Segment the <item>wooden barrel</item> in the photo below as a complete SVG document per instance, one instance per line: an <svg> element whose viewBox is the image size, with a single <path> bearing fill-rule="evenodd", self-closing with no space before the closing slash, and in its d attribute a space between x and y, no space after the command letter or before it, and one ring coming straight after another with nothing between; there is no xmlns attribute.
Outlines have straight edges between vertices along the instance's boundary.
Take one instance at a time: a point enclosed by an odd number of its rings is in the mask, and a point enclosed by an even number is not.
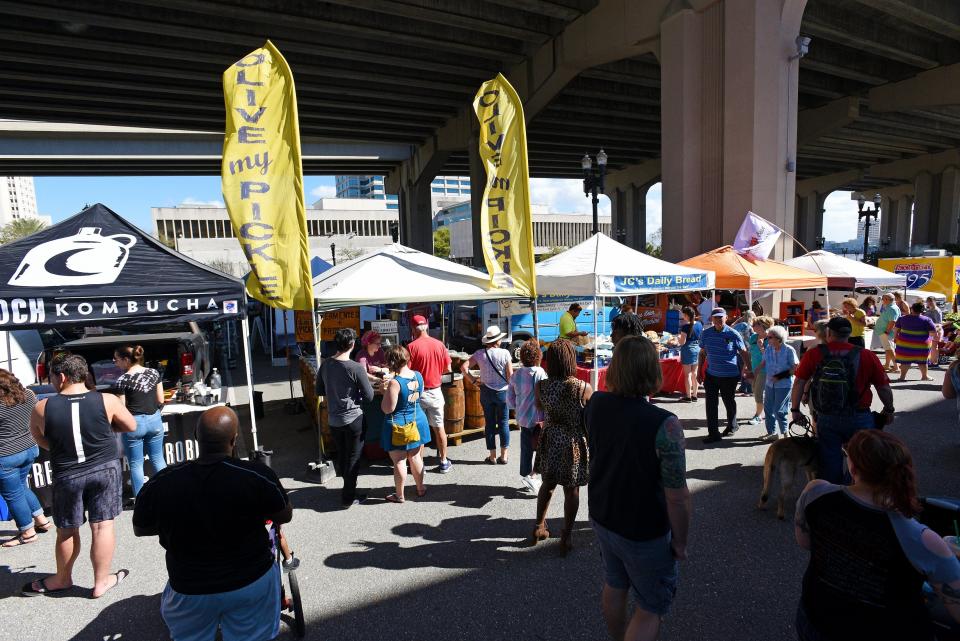
<svg viewBox="0 0 960 641"><path fill-rule="evenodd" d="M480 383L464 376L463 381L465 405L465 429L473 429L482 428L486 425L483 410L480 401Z"/></svg>
<svg viewBox="0 0 960 641"><path fill-rule="evenodd" d="M442 384L442 392L444 399L444 427L447 434L453 434L461 432L464 428L465 401L464 396L464 387L462 377L455 376L453 382Z"/></svg>

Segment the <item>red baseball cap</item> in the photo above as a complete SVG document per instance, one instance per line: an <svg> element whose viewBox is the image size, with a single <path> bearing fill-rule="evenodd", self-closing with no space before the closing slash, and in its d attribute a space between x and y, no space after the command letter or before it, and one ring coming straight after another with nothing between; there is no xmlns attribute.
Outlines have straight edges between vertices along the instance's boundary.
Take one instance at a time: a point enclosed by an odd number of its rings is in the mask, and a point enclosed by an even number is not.
<svg viewBox="0 0 960 641"><path fill-rule="evenodd" d="M423 325L427 325L428 323L427 319L421 315L414 315L412 319L414 325L416 326Z"/></svg>

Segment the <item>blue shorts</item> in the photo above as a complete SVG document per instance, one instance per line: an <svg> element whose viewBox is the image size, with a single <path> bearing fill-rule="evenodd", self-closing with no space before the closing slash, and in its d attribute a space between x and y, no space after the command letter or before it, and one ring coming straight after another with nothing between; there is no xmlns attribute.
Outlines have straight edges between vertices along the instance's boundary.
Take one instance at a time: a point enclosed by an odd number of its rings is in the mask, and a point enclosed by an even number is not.
<svg viewBox="0 0 960 641"><path fill-rule="evenodd" d="M257 580L239 589L223 593L192 595L177 593L168 583L162 595L161 612L174 641L210 641L215 638L218 626L221 631L223 641L270 641L279 634L280 609L280 573L278 564L273 564L269 570Z"/></svg>
<svg viewBox="0 0 960 641"><path fill-rule="evenodd" d="M675 596L678 577L678 565L672 554L670 533L658 538L647 541L634 541L623 537L601 526L591 519L591 524L596 534L604 564L606 584L612 588L622 590L631 588L638 606L644 610L660 616L667 614Z"/></svg>

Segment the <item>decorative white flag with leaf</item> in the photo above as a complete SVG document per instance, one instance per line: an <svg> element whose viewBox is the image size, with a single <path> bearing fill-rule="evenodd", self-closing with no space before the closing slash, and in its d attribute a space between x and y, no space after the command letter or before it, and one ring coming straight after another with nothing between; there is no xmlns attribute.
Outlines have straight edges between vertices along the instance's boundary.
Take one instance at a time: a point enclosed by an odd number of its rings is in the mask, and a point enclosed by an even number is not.
<svg viewBox="0 0 960 641"><path fill-rule="evenodd" d="M734 249L742 254L748 254L761 259L767 259L772 251L782 232L779 227L752 212L748 212L737 234L734 244Z"/></svg>

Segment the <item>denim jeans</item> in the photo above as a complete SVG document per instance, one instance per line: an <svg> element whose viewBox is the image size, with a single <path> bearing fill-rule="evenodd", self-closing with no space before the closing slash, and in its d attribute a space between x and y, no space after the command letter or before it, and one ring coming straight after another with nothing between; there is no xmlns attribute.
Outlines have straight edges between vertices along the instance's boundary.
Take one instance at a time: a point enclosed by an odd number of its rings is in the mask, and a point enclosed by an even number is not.
<svg viewBox="0 0 960 641"><path fill-rule="evenodd" d="M130 471L132 489L134 498L138 494L144 483L144 469L145 451L149 458L155 474L166 467L163 449L164 430L160 410L150 415L134 415L137 426L136 431L123 433L122 437L124 448Z"/></svg>
<svg viewBox="0 0 960 641"><path fill-rule="evenodd" d="M496 449L496 435L500 434L500 447L505 448L509 446L510 437L509 428L509 409L507 403L507 390L495 391L481 384L480 399L484 414L485 422L485 437L487 449L492 450Z"/></svg>
<svg viewBox="0 0 960 641"><path fill-rule="evenodd" d="M776 388L767 386L764 392L764 399L763 403L764 409L767 434L772 434L776 433L776 427L775 422L779 427L779 432L786 435L788 428L788 424L787 415L791 392L791 388L787 387L783 388Z"/></svg>
<svg viewBox="0 0 960 641"><path fill-rule="evenodd" d="M34 493L26 483L33 463L39 455L39 447L35 445L19 453L4 457L0 457L0 494L8 505L19 531L23 532L33 527L33 517L43 515L43 509Z"/></svg>
<svg viewBox="0 0 960 641"><path fill-rule="evenodd" d="M874 422L872 414L867 410L858 410L855 414L846 416L820 414L817 418L817 424L819 467L819 478L834 484L849 483L849 477L843 470L842 446L858 431L862 429L873 428Z"/></svg>
<svg viewBox="0 0 960 641"><path fill-rule="evenodd" d="M534 451L532 442L533 432L533 427L520 426L520 476L528 476L532 473Z"/></svg>

